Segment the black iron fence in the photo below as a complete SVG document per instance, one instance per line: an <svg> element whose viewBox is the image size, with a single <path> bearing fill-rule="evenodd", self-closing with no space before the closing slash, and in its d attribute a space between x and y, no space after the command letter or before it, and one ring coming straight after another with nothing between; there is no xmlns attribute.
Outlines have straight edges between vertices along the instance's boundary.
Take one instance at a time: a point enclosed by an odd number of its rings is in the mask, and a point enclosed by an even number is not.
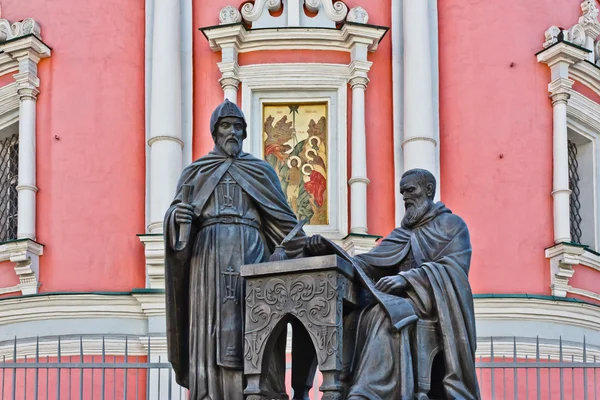
<svg viewBox="0 0 600 400"><path fill-rule="evenodd" d="M98 400L113 399L182 400L187 398L187 391L177 385L170 365L166 360L164 338L82 336L29 339L0 343L0 400L35 399L52 400L59 399ZM533 338L480 338L478 342L477 373L483 399L569 399L598 400L600 395L600 348L586 343L585 339L580 343L557 340L544 340ZM311 399L317 399L320 376L316 376Z"/></svg>

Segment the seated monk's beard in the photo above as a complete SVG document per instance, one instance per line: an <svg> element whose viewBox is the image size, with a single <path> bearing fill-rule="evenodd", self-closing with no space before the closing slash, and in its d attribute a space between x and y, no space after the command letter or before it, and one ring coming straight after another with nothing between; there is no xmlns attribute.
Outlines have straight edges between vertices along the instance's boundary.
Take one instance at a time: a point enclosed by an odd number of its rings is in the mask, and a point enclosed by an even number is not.
<svg viewBox="0 0 600 400"><path fill-rule="evenodd" d="M425 215L429 210L431 206L431 202L425 201L420 204L410 206L406 208L405 214L402 221L402 225L407 228L411 228L418 224L418 223Z"/></svg>

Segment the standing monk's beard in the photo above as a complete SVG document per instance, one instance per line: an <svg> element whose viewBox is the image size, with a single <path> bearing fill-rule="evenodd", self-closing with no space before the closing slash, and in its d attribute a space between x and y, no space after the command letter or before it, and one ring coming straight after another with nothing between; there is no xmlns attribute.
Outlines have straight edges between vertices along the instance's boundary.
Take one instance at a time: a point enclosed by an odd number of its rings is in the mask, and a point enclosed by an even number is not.
<svg viewBox="0 0 600 400"><path fill-rule="evenodd" d="M425 201L420 204L415 205L407 207L401 224L407 228L411 228L418 224L420 221L430 209L431 203L427 201Z"/></svg>
<svg viewBox="0 0 600 400"><path fill-rule="evenodd" d="M234 156L238 154L240 150L240 145L238 141L234 139L230 141L231 138L229 138L220 146L222 150L230 156Z"/></svg>

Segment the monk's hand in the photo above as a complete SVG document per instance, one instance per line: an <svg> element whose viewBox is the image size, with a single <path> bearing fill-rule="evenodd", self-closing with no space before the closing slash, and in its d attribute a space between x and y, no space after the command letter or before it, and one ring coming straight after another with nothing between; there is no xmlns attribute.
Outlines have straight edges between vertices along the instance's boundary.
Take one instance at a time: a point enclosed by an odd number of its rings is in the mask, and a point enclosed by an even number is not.
<svg viewBox="0 0 600 400"><path fill-rule="evenodd" d="M308 239L306 246L308 253L312 255L324 255L327 250L327 246L325 241L322 236L317 234L310 237Z"/></svg>
<svg viewBox="0 0 600 400"><path fill-rule="evenodd" d="M175 220L179 225L184 224L191 224L194 216L194 208L192 205L184 203L180 203L176 205L175 214Z"/></svg>
<svg viewBox="0 0 600 400"><path fill-rule="evenodd" d="M404 291L409 285L409 283L404 276L399 274L397 275L387 276L380 279L379 280L376 285L376 289L382 292L395 295L401 295Z"/></svg>

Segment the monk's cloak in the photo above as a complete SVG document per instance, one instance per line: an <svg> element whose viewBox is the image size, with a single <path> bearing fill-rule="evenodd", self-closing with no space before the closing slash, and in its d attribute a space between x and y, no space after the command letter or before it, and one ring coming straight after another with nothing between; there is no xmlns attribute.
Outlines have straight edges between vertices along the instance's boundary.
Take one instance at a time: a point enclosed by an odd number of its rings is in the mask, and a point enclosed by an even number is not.
<svg viewBox="0 0 600 400"><path fill-rule="evenodd" d="M445 363L444 389L448 399L480 399L475 367L476 335L473 299L468 277L472 250L467 226L461 218L454 214L439 201L433 205L431 209L416 226L409 228L403 226L396 229L377 246L368 253L356 256L355 260L373 279L400 273L409 281L410 287L404 296L409 300L420 318L438 318L443 341L443 351ZM414 258L413 267L405 272L401 268L408 257ZM408 367L404 362L401 367Z"/></svg>
<svg viewBox="0 0 600 400"><path fill-rule="evenodd" d="M197 160L184 169L178 183L175 198L166 214L164 223L165 247L165 277L168 356L175 372L177 382L184 387L189 387L190 379L190 298L194 302L192 306L202 310L215 302L216 293L212 282L201 283L192 281L190 271L192 262L195 268L215 269L214 256L219 251L214 240L208 240L205 244L196 242L201 229L203 211L221 179L228 173L242 189L244 193L252 199L260 215L259 235L250 235L264 242L264 254L253 261L259 262L266 261L274 249L297 224L297 220L282 191L278 176L269 164L246 153L241 152L236 158L229 157L219 149L215 149L205 156ZM195 217L193 221L189 240L186 248L181 248L178 242L179 228L174 217L175 206L182 201L182 184L188 184L194 187L191 204L194 208ZM304 232L300 231L293 240L286 244L286 251L289 258L297 257L302 253L306 240ZM217 354L216 366L238 369L242 368L241 359L236 363L227 363ZM213 367L206 365L195 366L195 371L205 371ZM214 321L208 320L208 328L219 330L222 326L213 326ZM194 332L194 335L211 335L215 332ZM246 243L239 243L240 252L244 252ZM204 376L199 379L210 381L210 377ZM212 362L200 359L199 363ZM244 298L242 290L242 305ZM222 299L216 299L217 304Z"/></svg>

